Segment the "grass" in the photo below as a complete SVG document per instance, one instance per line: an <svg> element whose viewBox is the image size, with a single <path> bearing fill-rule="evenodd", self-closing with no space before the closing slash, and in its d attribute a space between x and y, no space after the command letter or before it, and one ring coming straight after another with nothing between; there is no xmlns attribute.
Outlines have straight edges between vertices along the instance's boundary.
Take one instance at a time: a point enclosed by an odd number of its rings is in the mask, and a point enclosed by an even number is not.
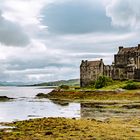
<svg viewBox="0 0 140 140"><path fill-rule="evenodd" d="M110 85L102 88L104 90L113 90L122 88L128 83L125 81L112 81L114 82Z"/></svg>
<svg viewBox="0 0 140 140"><path fill-rule="evenodd" d="M140 91L138 90L126 91L122 92L114 91L57 91L55 90L53 91L48 94L40 94L42 95L37 97L41 98L58 99L62 100L79 101L84 101L101 100L140 100Z"/></svg>
<svg viewBox="0 0 140 140"><path fill-rule="evenodd" d="M6 131L6 129L0 130L0 139L5 140L84 140L82 139L91 140L108 140L106 139L113 140L139 140L140 138L140 119L138 118L134 118L123 120L115 118L113 118L109 120L102 121L81 119L77 120L73 119L59 118L44 118L40 119L32 119L34 120L15 122L8 125L16 127L11 130L13 131Z"/></svg>
<svg viewBox="0 0 140 140"><path fill-rule="evenodd" d="M127 84L131 82L132 81L113 81L111 85L98 89L96 89L93 87L92 86L84 88L75 87L71 87L67 89L61 89L59 88L54 90L48 94L43 94L45 93L39 94L38 93L37 97L42 98L57 99L62 100L79 101L83 101L100 100L140 100L140 89L127 90L123 89L121 89L127 85ZM139 86L140 86L140 82L133 82L133 83L138 85Z"/></svg>
<svg viewBox="0 0 140 140"><path fill-rule="evenodd" d="M140 86L140 82L124 81L112 81L112 83L104 87L97 89L100 90L114 90L122 88L124 88L127 84L132 83L137 85ZM75 89L82 90L97 90L94 85L90 85L90 86L84 88L80 88L80 86L78 89L78 87Z"/></svg>

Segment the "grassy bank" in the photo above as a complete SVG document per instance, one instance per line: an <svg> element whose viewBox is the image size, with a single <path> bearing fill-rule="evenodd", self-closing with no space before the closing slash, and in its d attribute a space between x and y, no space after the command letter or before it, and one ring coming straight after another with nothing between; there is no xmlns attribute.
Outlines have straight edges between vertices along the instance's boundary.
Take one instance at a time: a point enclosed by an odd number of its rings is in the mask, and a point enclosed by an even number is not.
<svg viewBox="0 0 140 140"><path fill-rule="evenodd" d="M42 98L56 99L65 100L78 101L95 100L140 100L140 92L138 90L134 90L130 92L130 91L119 92L117 91L68 91L70 90L64 91L60 91L54 90L48 94L38 94L37 97Z"/></svg>
<svg viewBox="0 0 140 140"><path fill-rule="evenodd" d="M136 118L126 120L116 119L115 118L108 120L103 121L91 120L80 119L80 120L71 119L59 118L44 118L40 119L35 119L27 121L22 121L9 124L11 126L12 126L16 127L10 130L5 130L7 129L0 130L0 139L5 140L63 140L93 140L108 140L106 139L113 140L124 140L128 139L133 140L139 140L140 138L140 119Z"/></svg>
<svg viewBox="0 0 140 140"><path fill-rule="evenodd" d="M44 94L44 93L36 95L38 96L36 97L43 98L56 99L67 100L71 100L75 101L78 100L82 101L89 100L140 100L140 82L126 81L112 81L112 83L99 89L96 89L95 86L91 86L83 88L77 87L70 87L66 85L63 85L54 90L48 94ZM125 88L127 89L124 89Z"/></svg>

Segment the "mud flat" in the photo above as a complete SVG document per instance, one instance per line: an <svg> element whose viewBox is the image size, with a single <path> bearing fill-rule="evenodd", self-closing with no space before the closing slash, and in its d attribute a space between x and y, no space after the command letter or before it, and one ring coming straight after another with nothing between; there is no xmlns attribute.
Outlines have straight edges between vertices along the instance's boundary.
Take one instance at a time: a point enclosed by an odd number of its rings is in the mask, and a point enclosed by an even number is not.
<svg viewBox="0 0 140 140"><path fill-rule="evenodd" d="M133 102L127 101L116 101L114 102L108 101L102 102L100 101L96 102L98 101L94 102L81 103L81 118L93 118L99 120L103 120L113 118L125 119L128 118L126 119L131 119L131 117L135 117L140 116L140 111L139 106L140 108L140 102L134 101Z"/></svg>

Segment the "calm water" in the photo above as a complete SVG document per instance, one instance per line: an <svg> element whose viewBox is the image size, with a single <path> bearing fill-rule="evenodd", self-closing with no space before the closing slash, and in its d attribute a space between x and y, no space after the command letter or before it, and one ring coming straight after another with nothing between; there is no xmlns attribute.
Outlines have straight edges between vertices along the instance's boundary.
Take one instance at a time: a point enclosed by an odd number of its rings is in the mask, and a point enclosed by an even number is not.
<svg viewBox="0 0 140 140"><path fill-rule="evenodd" d="M80 117L80 104L78 103L70 103L62 106L53 102L48 99L36 99L35 96L36 94L41 92L45 93L49 93L52 89L42 89L38 87L0 87L0 96L7 96L16 99L6 102L0 102L0 122L9 122L19 120L23 120L32 118L49 117L70 117L68 118L76 117Z"/></svg>

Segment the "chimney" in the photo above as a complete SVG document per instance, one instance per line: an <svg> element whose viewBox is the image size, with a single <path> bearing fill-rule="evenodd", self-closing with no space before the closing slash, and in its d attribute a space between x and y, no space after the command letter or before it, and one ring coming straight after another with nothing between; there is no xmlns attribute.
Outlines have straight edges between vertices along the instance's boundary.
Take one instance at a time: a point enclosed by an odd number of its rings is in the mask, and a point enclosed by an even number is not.
<svg viewBox="0 0 140 140"><path fill-rule="evenodd" d="M122 48L123 50L123 46L119 46L119 52Z"/></svg>
<svg viewBox="0 0 140 140"><path fill-rule="evenodd" d="M140 50L140 44L138 44L138 50Z"/></svg>
<svg viewBox="0 0 140 140"><path fill-rule="evenodd" d="M84 63L84 60L82 60L82 63Z"/></svg>

